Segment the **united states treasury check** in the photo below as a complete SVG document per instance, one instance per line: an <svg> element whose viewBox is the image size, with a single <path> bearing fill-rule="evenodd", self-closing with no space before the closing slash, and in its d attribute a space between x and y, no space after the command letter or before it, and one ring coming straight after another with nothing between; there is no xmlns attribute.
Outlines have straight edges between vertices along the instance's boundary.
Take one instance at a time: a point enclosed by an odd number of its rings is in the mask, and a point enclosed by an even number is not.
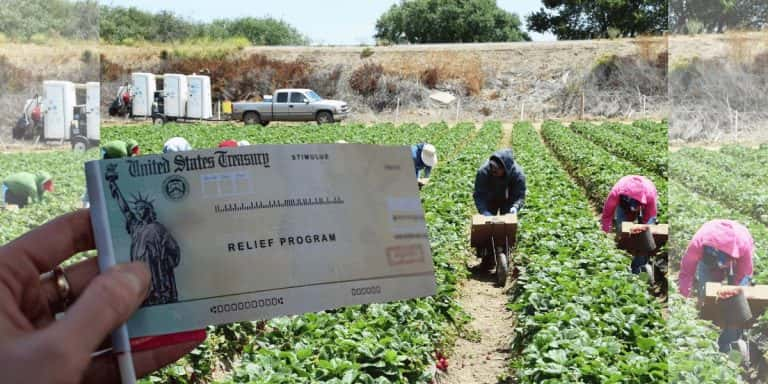
<svg viewBox="0 0 768 384"><path fill-rule="evenodd" d="M127 323L131 337L171 333L200 328L207 325L268 318L373 302L382 302L433 295L435 290L433 263L409 148L358 144L266 145L186 152L121 159L93 161L86 164L88 192L92 200L91 215L102 269L114 264L140 260L148 264L152 273L152 285L145 303Z"/></svg>

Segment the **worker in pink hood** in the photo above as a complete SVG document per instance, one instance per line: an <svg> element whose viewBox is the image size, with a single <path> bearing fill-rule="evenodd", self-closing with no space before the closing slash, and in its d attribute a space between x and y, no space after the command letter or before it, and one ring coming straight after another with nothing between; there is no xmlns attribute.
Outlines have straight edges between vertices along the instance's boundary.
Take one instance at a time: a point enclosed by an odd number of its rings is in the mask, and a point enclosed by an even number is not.
<svg viewBox="0 0 768 384"><path fill-rule="evenodd" d="M620 230L621 223L627 221L642 224L655 224L657 219L658 201L658 195L655 185L648 179L642 176L632 175L621 178L613 188L605 201L601 219L602 230L608 234L613 229ZM640 273L649 260L648 255L636 255L633 259L631 266L632 272L636 274Z"/></svg>
<svg viewBox="0 0 768 384"><path fill-rule="evenodd" d="M681 263L679 278L679 292L686 297L690 297L695 276L699 298L704 298L704 289L706 282L721 282L727 278L729 285L750 286L753 269L754 241L747 228L733 220L713 220L704 224L697 232L689 244ZM738 341L744 331L740 329L724 329L721 334L718 343L722 352L727 352L731 350L731 343Z"/></svg>
<svg viewBox="0 0 768 384"><path fill-rule="evenodd" d="M601 221L603 231L607 233L611 231L612 227L624 221L633 221L638 220L643 224L652 224L656 222L658 206L658 193L655 186L652 181L642 176L634 175L622 177L612 189L605 201Z"/></svg>

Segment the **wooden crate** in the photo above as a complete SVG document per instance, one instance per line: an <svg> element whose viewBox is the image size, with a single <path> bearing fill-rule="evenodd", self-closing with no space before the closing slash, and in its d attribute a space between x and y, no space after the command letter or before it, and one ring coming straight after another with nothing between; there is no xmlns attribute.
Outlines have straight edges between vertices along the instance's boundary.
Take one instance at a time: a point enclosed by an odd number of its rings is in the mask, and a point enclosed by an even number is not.
<svg viewBox="0 0 768 384"><path fill-rule="evenodd" d="M489 217L478 214L472 215L471 238L471 246L476 248L491 247L491 237L497 246L503 246L508 238L510 247L516 245L516 237L518 221L516 214L509 214L502 216L493 216Z"/></svg>
<svg viewBox="0 0 768 384"><path fill-rule="evenodd" d="M632 255L642 248L641 245L642 238L640 234L636 235L631 235L631 228L637 224L630 222L623 222L621 225L621 232L618 238L618 248L626 250ZM650 229L652 232L657 248L664 246L668 242L669 224L657 224L655 225L649 225Z"/></svg>
<svg viewBox="0 0 768 384"><path fill-rule="evenodd" d="M719 326L723 326L724 320L717 299L717 292L724 288L735 288L735 286L730 286L719 283L707 282L705 290L706 296L704 300L703 305L700 311L700 315L702 319L709 320ZM742 287L747 297L753 316L753 320L743 326L746 328L750 326L768 309L768 285L757 285L753 286Z"/></svg>

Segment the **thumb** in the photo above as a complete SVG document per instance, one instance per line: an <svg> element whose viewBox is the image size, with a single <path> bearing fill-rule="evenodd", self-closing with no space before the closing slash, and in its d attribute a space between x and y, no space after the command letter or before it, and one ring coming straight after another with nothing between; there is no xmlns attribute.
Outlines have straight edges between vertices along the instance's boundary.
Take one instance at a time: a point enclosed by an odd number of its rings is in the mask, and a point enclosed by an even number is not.
<svg viewBox="0 0 768 384"><path fill-rule="evenodd" d="M94 351L110 332L127 321L140 305L146 297L150 281L150 273L148 267L142 261L128 264L119 264L102 273L93 280L77 300L67 311L63 319L54 323L49 329L51 338L77 349L77 353L83 353L88 355Z"/></svg>

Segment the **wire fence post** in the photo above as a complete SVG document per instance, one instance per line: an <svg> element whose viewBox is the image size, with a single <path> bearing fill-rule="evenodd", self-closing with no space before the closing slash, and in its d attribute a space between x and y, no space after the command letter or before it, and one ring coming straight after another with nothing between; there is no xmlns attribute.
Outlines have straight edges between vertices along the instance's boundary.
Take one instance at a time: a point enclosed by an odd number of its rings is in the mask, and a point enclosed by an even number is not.
<svg viewBox="0 0 768 384"><path fill-rule="evenodd" d="M739 112L740 111L736 110L734 112L734 129L733 134L735 139L736 138L738 137L739 125Z"/></svg>
<svg viewBox="0 0 768 384"><path fill-rule="evenodd" d="M579 120L583 120L584 119L585 105L585 94L583 93L581 93L580 109Z"/></svg>
<svg viewBox="0 0 768 384"><path fill-rule="evenodd" d="M520 119L520 121L524 121L525 119L525 102L521 102Z"/></svg>
<svg viewBox="0 0 768 384"><path fill-rule="evenodd" d="M399 122L399 115L400 103L400 99L398 96L396 104L395 117L395 123L398 124Z"/></svg>
<svg viewBox="0 0 768 384"><path fill-rule="evenodd" d="M642 95L642 106L643 116L646 117L647 117L647 110L646 106L647 102L647 97L646 95Z"/></svg>
<svg viewBox="0 0 768 384"><path fill-rule="evenodd" d="M461 101L461 97L457 98L456 115L456 117L455 120L457 124L459 121L460 111Z"/></svg>

